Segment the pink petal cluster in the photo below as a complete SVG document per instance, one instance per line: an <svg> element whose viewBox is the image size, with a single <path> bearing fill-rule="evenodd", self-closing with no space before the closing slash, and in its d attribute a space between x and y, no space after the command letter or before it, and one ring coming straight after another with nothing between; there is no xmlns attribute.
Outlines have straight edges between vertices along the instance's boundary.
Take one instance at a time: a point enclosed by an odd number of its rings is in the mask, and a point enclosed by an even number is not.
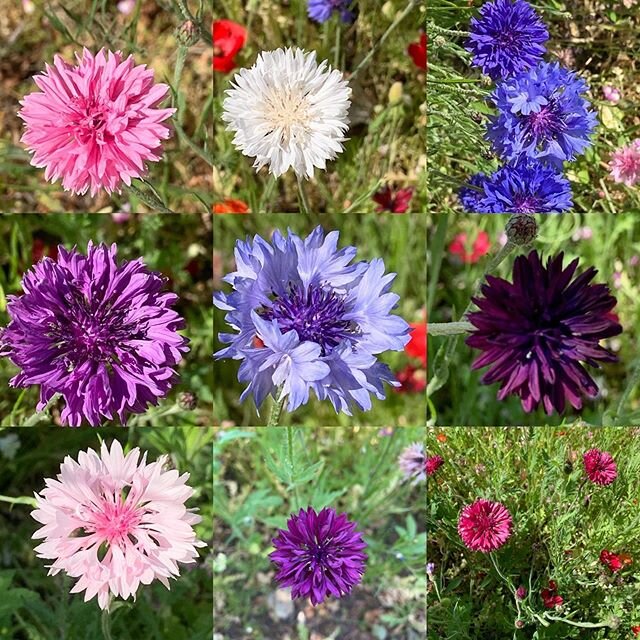
<svg viewBox="0 0 640 640"><path fill-rule="evenodd" d="M614 482L617 477L617 466L613 458L610 453L596 449L592 449L583 454L583 463L585 471L590 481L601 486L605 486Z"/></svg>
<svg viewBox="0 0 640 640"><path fill-rule="evenodd" d="M460 515L458 523L458 532L465 545L473 551L490 552L499 548L505 544L511 535L512 531L512 518L509 512L503 504L483 499L479 499L471 504L464 507Z"/></svg>
<svg viewBox="0 0 640 640"><path fill-rule="evenodd" d="M640 137L631 142L629 145L623 146L613 152L609 165L610 171L610 175L615 182L619 183L623 183L627 186L631 187L640 181Z"/></svg>
<svg viewBox="0 0 640 640"><path fill-rule="evenodd" d="M189 473L179 475L178 471L164 469L168 456L161 456L156 462L146 463L146 452L140 460L140 449L134 448L125 456L119 442L115 439L110 448L103 442L100 454L91 449L79 453L77 462L68 455L63 462L57 479L45 479L46 487L40 494L35 494L37 505L31 516L43 526L34 533L33 538L45 540L35 548L38 557L54 561L49 567L49 576L62 572L77 580L70 593L84 592L84 602L96 596L101 609L108 609L112 596L124 598L135 597L140 584L148 585L156 578L169 589L168 579L179 575L178 563L194 563L198 556L196 548L206 545L197 539L192 526L202 519L184 506L194 492L186 483Z"/></svg>
<svg viewBox="0 0 640 640"><path fill-rule="evenodd" d="M95 56L85 48L81 57L76 55L78 65L71 65L56 54L53 67L46 65L44 73L33 77L39 90L28 95L19 103L23 106L18 115L26 124L21 140L32 154L31 165L45 168L45 179L52 182L62 179L63 188L78 194L90 193L92 197L101 189L120 192L122 183L130 186L132 178L138 178L147 173L147 163L161 160L161 142L170 137L171 129L162 123L176 111L172 108L160 109L156 106L167 96L168 85L154 83L153 72L144 65L136 66L132 56L123 59L122 54L101 49Z"/></svg>

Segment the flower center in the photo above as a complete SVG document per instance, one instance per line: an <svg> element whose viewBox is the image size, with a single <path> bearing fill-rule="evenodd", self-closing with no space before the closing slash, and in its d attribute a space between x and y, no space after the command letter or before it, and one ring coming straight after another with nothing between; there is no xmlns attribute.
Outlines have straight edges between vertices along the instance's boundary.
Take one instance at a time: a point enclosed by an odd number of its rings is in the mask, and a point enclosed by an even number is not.
<svg viewBox="0 0 640 640"><path fill-rule="evenodd" d="M305 289L299 285L290 285L288 294L281 296L276 296L270 308L265 308L262 312L262 316L269 320L276 319L279 326L283 333L295 329L301 341L313 341L321 346L323 355L329 352L343 340L348 338L355 333L356 328L352 322L344 319L346 309L344 299L333 291L326 291L321 286L310 285Z"/></svg>
<svg viewBox="0 0 640 640"><path fill-rule="evenodd" d="M514 199L514 212L519 213L539 213L540 205L539 199L537 197L529 195L518 194Z"/></svg>
<svg viewBox="0 0 640 640"><path fill-rule="evenodd" d="M69 118L68 124L76 140L81 144L86 144L94 142L100 145L105 144L105 134L109 135L107 131L107 126L110 116L110 105L98 99L83 97L76 97L71 102L70 107L72 114Z"/></svg>
<svg viewBox="0 0 640 640"><path fill-rule="evenodd" d="M298 86L280 86L276 89L266 92L264 116L269 126L268 133L279 132L280 136L280 142L283 146L287 147L291 141L295 139L308 130L309 110L309 102L306 95L302 92Z"/></svg>
<svg viewBox="0 0 640 640"><path fill-rule="evenodd" d="M556 139L558 135L563 132L566 127L558 108L557 101L551 98L547 104L541 107L539 111L530 113L524 117L524 126L525 132L539 140L543 140L551 138Z"/></svg>
<svg viewBox="0 0 640 640"><path fill-rule="evenodd" d="M135 542L131 537L140 523L141 519L141 514L140 510L118 498L115 503L105 499L101 504L99 510L93 512L92 525L86 527L87 531L92 531L98 536L103 539L110 545L118 545L126 541Z"/></svg>

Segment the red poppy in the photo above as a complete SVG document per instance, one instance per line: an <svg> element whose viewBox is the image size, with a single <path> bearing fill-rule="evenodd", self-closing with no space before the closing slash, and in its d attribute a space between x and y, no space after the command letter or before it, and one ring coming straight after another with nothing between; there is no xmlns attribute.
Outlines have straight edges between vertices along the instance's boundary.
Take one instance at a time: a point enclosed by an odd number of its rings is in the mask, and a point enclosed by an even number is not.
<svg viewBox="0 0 640 640"><path fill-rule="evenodd" d="M399 371L396 375L397 381L401 383L401 386L396 388L397 393L419 393L425 390L426 386L426 373L424 369L418 369L408 364L403 370Z"/></svg>
<svg viewBox="0 0 640 640"><path fill-rule="evenodd" d="M461 233L455 236L454 240L449 244L449 253L458 257L465 263L476 263L482 257L488 253L490 249L490 244L489 235L484 231L480 231L477 236L470 250L468 247L467 233Z"/></svg>
<svg viewBox="0 0 640 640"><path fill-rule="evenodd" d="M419 42L411 43L406 50L418 68L426 70L427 68L427 38L426 33L422 32Z"/></svg>
<svg viewBox="0 0 640 640"><path fill-rule="evenodd" d="M622 560L618 555L608 551L609 550L603 549L600 554L600 562L607 567L614 573L618 572L624 566Z"/></svg>
<svg viewBox="0 0 640 640"><path fill-rule="evenodd" d="M235 65L235 55L241 50L245 43L247 38L247 33L244 27L230 20L223 19L214 21L212 25L212 34L214 50L213 61L213 69L224 73L231 71Z"/></svg>
<svg viewBox="0 0 640 640"><path fill-rule="evenodd" d="M244 213L248 213L249 211L248 205L240 200L228 198L213 205L213 213L219 214L222 213L234 213L239 214Z"/></svg>
<svg viewBox="0 0 640 640"><path fill-rule="evenodd" d="M633 626L632 625L631 630L637 638L638 635L640 635L640 625L636 625L638 626Z"/></svg>
<svg viewBox="0 0 640 640"><path fill-rule="evenodd" d="M557 585L554 580L550 580L548 588L541 589L541 596L543 600L543 603L546 608L552 609L563 604L563 598L557 594Z"/></svg>
<svg viewBox="0 0 640 640"><path fill-rule="evenodd" d="M389 185L385 185L385 187L374 194L371 198L380 206L375 210L378 212L389 211L395 213L406 213L409 209L414 190L410 187L394 191Z"/></svg>
<svg viewBox="0 0 640 640"><path fill-rule="evenodd" d="M39 261L46 256L51 258L57 261L58 255L58 242L53 240L45 239L35 236L34 237L32 243L32 262L35 263Z"/></svg>
<svg viewBox="0 0 640 640"><path fill-rule="evenodd" d="M427 364L427 347L426 340L427 326L425 321L420 323L411 323L410 325L412 328L410 341L405 347L405 352L410 356L419 359L425 368Z"/></svg>

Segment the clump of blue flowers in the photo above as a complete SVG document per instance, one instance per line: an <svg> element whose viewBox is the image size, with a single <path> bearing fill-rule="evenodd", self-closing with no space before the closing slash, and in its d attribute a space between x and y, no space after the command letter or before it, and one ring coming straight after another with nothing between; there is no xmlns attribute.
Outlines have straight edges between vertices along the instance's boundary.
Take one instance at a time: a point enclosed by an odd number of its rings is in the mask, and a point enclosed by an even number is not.
<svg viewBox="0 0 640 640"><path fill-rule="evenodd" d="M333 12L338 12L340 16L341 21L345 23L350 23L354 21L355 15L349 8L351 4L351 0L309 0L308 5L308 14L310 18L319 23L323 23L329 20Z"/></svg>
<svg viewBox="0 0 640 640"><path fill-rule="evenodd" d="M537 13L526 0L492 0L481 7L479 18L473 18L467 48L473 55L472 62L498 83L490 98L496 109L496 114L490 117L486 136L499 158L506 164L487 179L482 173L472 177L459 193L461 203L466 211L484 213L561 213L573 207L570 183L562 174L564 163L573 161L592 144L591 137L597 125L597 118L585 96L589 86L577 74L555 63L542 61L548 33Z"/></svg>
<svg viewBox="0 0 640 640"><path fill-rule="evenodd" d="M286 410L291 411L308 402L311 390L321 400L329 399L335 410L350 415L354 406L367 411L372 407L371 394L384 400L384 383L400 386L388 366L378 361L378 355L388 350L401 351L409 340L410 327L402 318L391 313L400 297L389 290L396 274L386 273L382 258L352 263L358 251L353 246L338 249L339 231L331 231L326 235L320 226L304 239L289 230L286 236L275 230L270 243L258 235L245 241L237 240L235 250L236 270L223 279L233 287L232 293L215 292L214 305L228 312L224 318L235 333L219 333L219 340L228 346L214 354L216 358L233 358L241 361L237 379L248 384L241 397L241 401L251 394L258 409L269 394L279 400L287 399Z"/></svg>

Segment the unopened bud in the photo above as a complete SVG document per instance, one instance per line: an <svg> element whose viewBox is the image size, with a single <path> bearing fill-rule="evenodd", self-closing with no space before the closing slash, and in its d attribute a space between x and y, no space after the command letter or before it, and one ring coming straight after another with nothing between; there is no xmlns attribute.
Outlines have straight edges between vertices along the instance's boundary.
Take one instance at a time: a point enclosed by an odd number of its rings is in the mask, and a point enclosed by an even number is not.
<svg viewBox="0 0 640 640"><path fill-rule="evenodd" d="M506 227L505 232L509 241L519 246L523 246L531 243L536 238L537 232L537 224L535 218L529 214L517 214L510 217Z"/></svg>
<svg viewBox="0 0 640 640"><path fill-rule="evenodd" d="M403 86L401 82L397 81L391 85L388 94L389 105L395 105L399 103L402 99L403 93Z"/></svg>
<svg viewBox="0 0 640 640"><path fill-rule="evenodd" d="M197 398L193 393L189 392L184 392L179 395L178 399L178 403L181 409L191 411L195 409L197 405Z"/></svg>
<svg viewBox="0 0 640 640"><path fill-rule="evenodd" d="M175 30L175 34L176 38L180 44L188 47L194 45L198 41L199 37L198 30L195 24L191 20L187 20Z"/></svg>

